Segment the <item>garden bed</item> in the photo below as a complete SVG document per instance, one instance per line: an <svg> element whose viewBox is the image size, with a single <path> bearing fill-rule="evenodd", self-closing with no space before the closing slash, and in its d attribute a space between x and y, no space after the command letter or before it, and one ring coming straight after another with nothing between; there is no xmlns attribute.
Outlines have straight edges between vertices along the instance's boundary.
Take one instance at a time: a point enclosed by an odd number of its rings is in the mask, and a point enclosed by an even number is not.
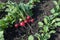
<svg viewBox="0 0 60 40"><path fill-rule="evenodd" d="M32 26L32 31L31 30L29 30L30 28L28 27L28 25L26 25L26 27L18 27L18 28L15 28L14 25L16 23L20 22L18 20L16 22L14 22L13 27L10 27L10 25L8 25L9 27L4 30L4 38L5 40L28 40L28 37L29 35L34 35L34 34L39 32L39 27L38 27L39 25L38 24L39 21L43 21L43 20L45 16L48 16L51 15L51 12L50 12L51 9L54 8L55 5L54 5L54 3L52 2L52 0L41 0L40 2L36 2L34 3L36 6L33 7L33 8L31 9L34 14L33 15L32 18L34 18L35 19L35 22L31 24L31 23L29 24L30 25ZM47 40L60 40L60 27L57 27L56 29L53 30L56 30L56 33L53 34L51 34L51 38ZM1 12L2 14L0 14L0 20L2 17L5 17L5 15L7 15L7 12L5 12L3 11L3 12ZM39 40L36 37L34 37L34 40ZM1 16L1 15L3 15ZM32 31L34 31L32 32ZM6 13L6 14L5 13ZM40 28L41 29L41 28Z"/></svg>

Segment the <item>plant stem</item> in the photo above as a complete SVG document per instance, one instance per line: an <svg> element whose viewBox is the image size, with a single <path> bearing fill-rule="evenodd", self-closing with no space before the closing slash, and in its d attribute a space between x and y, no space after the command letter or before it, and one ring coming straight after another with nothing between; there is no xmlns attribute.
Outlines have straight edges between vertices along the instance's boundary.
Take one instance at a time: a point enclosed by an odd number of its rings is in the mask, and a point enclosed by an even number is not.
<svg viewBox="0 0 60 40"><path fill-rule="evenodd" d="M20 10L19 12L17 12L20 17L22 17L23 20L25 20L24 15L23 17L23 12L22 14Z"/></svg>
<svg viewBox="0 0 60 40"><path fill-rule="evenodd" d="M35 25L36 21L37 23L38 21L37 19L34 23L35 24L30 25L32 26Z"/></svg>
<svg viewBox="0 0 60 40"><path fill-rule="evenodd" d="M31 31L32 34L33 32L32 27L27 23L27 24Z"/></svg>

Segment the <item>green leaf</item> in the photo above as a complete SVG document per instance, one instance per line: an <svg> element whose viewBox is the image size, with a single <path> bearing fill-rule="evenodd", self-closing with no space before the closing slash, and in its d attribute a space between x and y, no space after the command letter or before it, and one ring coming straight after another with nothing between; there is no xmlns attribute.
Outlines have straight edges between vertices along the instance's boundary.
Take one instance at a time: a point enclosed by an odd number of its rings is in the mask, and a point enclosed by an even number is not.
<svg viewBox="0 0 60 40"><path fill-rule="evenodd" d="M57 32L55 30L51 30L49 33L49 34Z"/></svg>
<svg viewBox="0 0 60 40"><path fill-rule="evenodd" d="M24 5L24 3L20 3L19 6L25 13L26 11Z"/></svg>
<svg viewBox="0 0 60 40"><path fill-rule="evenodd" d="M38 40L40 40L40 34L37 33L33 36L37 37Z"/></svg>
<svg viewBox="0 0 60 40"><path fill-rule="evenodd" d="M0 40L4 40L4 38L0 38Z"/></svg>
<svg viewBox="0 0 60 40"><path fill-rule="evenodd" d="M59 22L60 20L60 18L55 18L52 22L51 24L56 23L54 22Z"/></svg>
<svg viewBox="0 0 60 40"><path fill-rule="evenodd" d="M48 20L45 18L44 19L44 23L47 24L48 24Z"/></svg>
<svg viewBox="0 0 60 40"><path fill-rule="evenodd" d="M56 9L58 10L60 8L59 5L56 5Z"/></svg>
<svg viewBox="0 0 60 40"><path fill-rule="evenodd" d="M50 34L48 33L47 33L44 35L44 39L49 39L50 38Z"/></svg>
<svg viewBox="0 0 60 40"><path fill-rule="evenodd" d="M43 23L42 22L38 22L39 27L42 27L43 25Z"/></svg>
<svg viewBox="0 0 60 40"><path fill-rule="evenodd" d="M12 24L17 20L13 20L12 22L11 20L11 24Z"/></svg>
<svg viewBox="0 0 60 40"><path fill-rule="evenodd" d="M45 31L43 30L39 30L40 33L43 33Z"/></svg>
<svg viewBox="0 0 60 40"><path fill-rule="evenodd" d="M55 13L53 14L55 17L59 15L59 13Z"/></svg>
<svg viewBox="0 0 60 40"><path fill-rule="evenodd" d="M0 31L0 38L4 37L3 36L4 31Z"/></svg>
<svg viewBox="0 0 60 40"><path fill-rule="evenodd" d="M34 5L32 4L35 2L40 2L40 0L28 0L30 1L26 4L29 5L29 8L32 9Z"/></svg>
<svg viewBox="0 0 60 40"><path fill-rule="evenodd" d="M33 5L30 5L26 4L25 7L25 9L28 15L32 16L33 14L31 8L32 10Z"/></svg>
<svg viewBox="0 0 60 40"><path fill-rule="evenodd" d="M31 34L28 38L28 40L34 40L34 38Z"/></svg>
<svg viewBox="0 0 60 40"><path fill-rule="evenodd" d="M34 2L40 2L40 0L34 0Z"/></svg>
<svg viewBox="0 0 60 40"><path fill-rule="evenodd" d="M4 34L3 36L4 31L0 31L0 40L4 40Z"/></svg>
<svg viewBox="0 0 60 40"><path fill-rule="evenodd" d="M49 30L48 26L44 26L43 28L44 32L48 32Z"/></svg>
<svg viewBox="0 0 60 40"><path fill-rule="evenodd" d="M60 4L60 0L58 0L58 4Z"/></svg>
<svg viewBox="0 0 60 40"><path fill-rule="evenodd" d="M60 22L58 22L53 25L57 27L58 26L60 26Z"/></svg>
<svg viewBox="0 0 60 40"><path fill-rule="evenodd" d="M51 13L55 13L55 9L53 9L55 8L51 9L50 13L51 11Z"/></svg>
<svg viewBox="0 0 60 40"><path fill-rule="evenodd" d="M0 40L4 40L4 34L3 36L4 31L0 31Z"/></svg>
<svg viewBox="0 0 60 40"><path fill-rule="evenodd" d="M57 1L54 1L52 2L56 5L58 5Z"/></svg>
<svg viewBox="0 0 60 40"><path fill-rule="evenodd" d="M4 9L5 7L5 5L4 7L5 3L0 2L0 9Z"/></svg>
<svg viewBox="0 0 60 40"><path fill-rule="evenodd" d="M27 3L30 4L31 4L35 2L40 2L40 0L31 0Z"/></svg>
<svg viewBox="0 0 60 40"><path fill-rule="evenodd" d="M6 23L2 20L0 20L0 25L4 24Z"/></svg>
<svg viewBox="0 0 60 40"><path fill-rule="evenodd" d="M0 28L7 28L7 24L4 20L0 20Z"/></svg>
<svg viewBox="0 0 60 40"><path fill-rule="evenodd" d="M34 36L36 37L40 37L40 34L36 33L35 34Z"/></svg>

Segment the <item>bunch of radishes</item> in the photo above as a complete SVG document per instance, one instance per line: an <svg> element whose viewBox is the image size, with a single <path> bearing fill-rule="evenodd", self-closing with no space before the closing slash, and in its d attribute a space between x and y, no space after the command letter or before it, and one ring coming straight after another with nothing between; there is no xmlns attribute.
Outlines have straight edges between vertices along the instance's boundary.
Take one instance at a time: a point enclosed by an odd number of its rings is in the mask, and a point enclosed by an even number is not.
<svg viewBox="0 0 60 40"><path fill-rule="evenodd" d="M30 16L28 16L25 18L27 19L19 23L15 24L15 28L18 28L19 26L23 27L28 23L33 23L34 22L34 18L33 20Z"/></svg>

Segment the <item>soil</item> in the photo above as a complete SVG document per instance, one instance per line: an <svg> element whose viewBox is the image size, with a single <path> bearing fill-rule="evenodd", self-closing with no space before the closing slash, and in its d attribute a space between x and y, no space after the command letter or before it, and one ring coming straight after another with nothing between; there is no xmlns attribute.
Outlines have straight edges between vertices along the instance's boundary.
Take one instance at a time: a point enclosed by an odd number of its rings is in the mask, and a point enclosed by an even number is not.
<svg viewBox="0 0 60 40"><path fill-rule="evenodd" d="M20 27L17 29L13 27L11 29L10 27L6 29L5 28L4 35L5 40L27 40L27 39L30 34L34 34L37 33L39 28L38 27L38 23L37 25L38 22L38 21L33 24L29 24L32 26L33 30L33 31L32 33L28 26L27 24L26 27ZM52 0L41 0L41 2L37 3L35 3L36 7L35 5L33 9L30 9L33 11L34 15L31 17L35 19L35 22L36 20L43 21L44 16L47 16L45 15L49 16L51 14L50 11L54 6L54 3L53 5ZM56 30L56 33L55 34L51 34L51 38L47 40L60 40L60 28L58 28L54 30ZM0 19L5 16L5 13L2 13L2 17L0 13ZM20 3L16 0L14 0L18 3ZM28 2L28 0L27 0L23 2ZM37 40L36 37L35 40ZM14 25L13 24L13 26L14 26Z"/></svg>

